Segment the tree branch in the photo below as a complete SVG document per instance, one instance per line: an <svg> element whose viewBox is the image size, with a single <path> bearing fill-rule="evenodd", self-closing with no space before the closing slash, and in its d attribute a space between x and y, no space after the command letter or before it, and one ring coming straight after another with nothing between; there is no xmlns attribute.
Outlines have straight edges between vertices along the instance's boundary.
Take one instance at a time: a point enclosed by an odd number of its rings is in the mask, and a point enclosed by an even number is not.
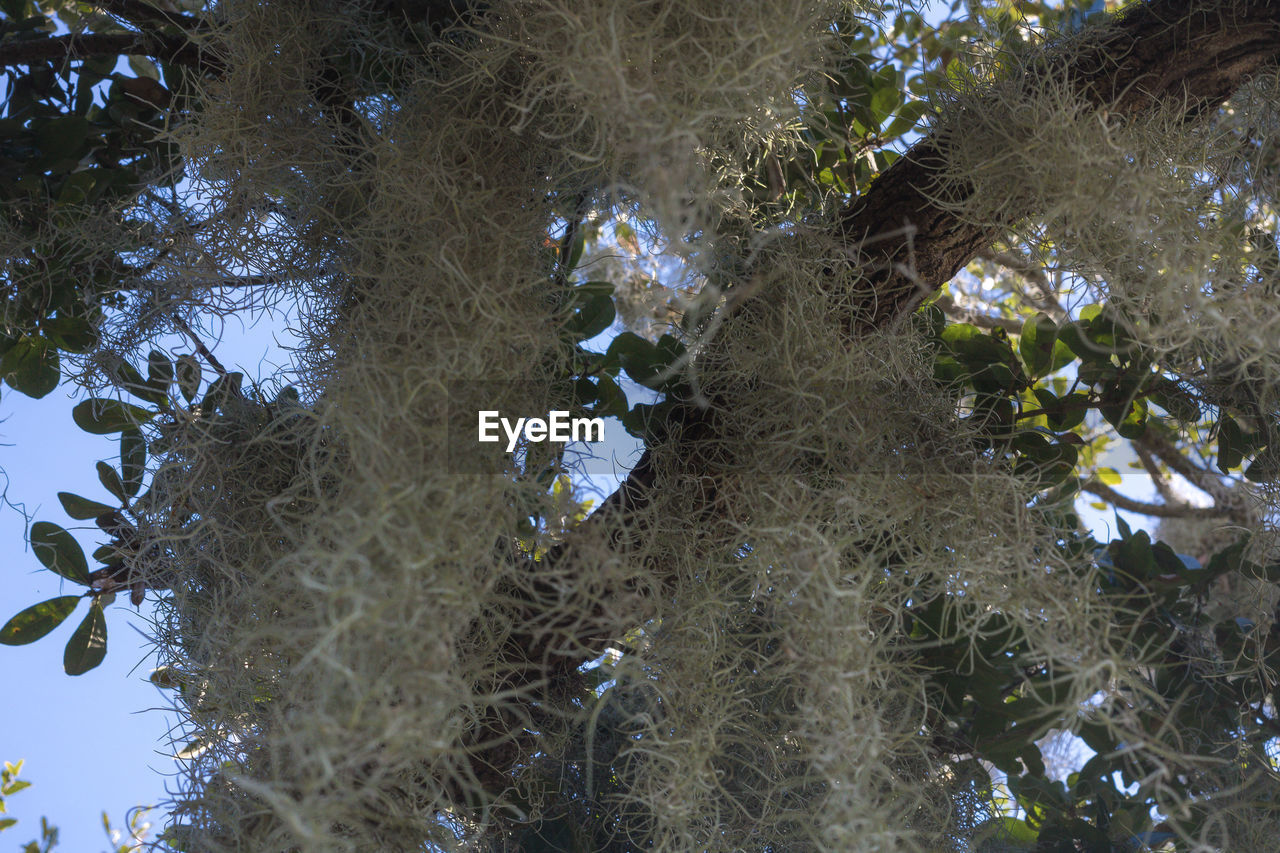
<svg viewBox="0 0 1280 853"><path fill-rule="evenodd" d="M1210 495L1218 505L1237 503L1230 488L1217 476L1211 472L1195 465L1164 435L1153 429L1148 429L1144 435L1136 442L1139 447L1150 452L1171 469L1199 489Z"/></svg>
<svg viewBox="0 0 1280 853"><path fill-rule="evenodd" d="M1061 65L1063 75L1087 104L1124 116L1133 116L1163 104L1179 104L1188 121L1219 105L1252 76L1280 61L1280 4L1257 0L1231 0L1215 3L1192 0L1157 0L1132 7L1100 31L1100 35ZM874 293L865 317L852 318L861 327L878 327L914 309L921 299L951 279L975 255L995 242L1012 222L1035 211L1010 211L1008 221L983 225L963 221L931 199L944 158L943 141L933 134L916 144L840 215L836 227L859 252L869 270ZM972 187L950 187L951 198L961 204Z"/></svg>
<svg viewBox="0 0 1280 853"><path fill-rule="evenodd" d="M1138 501L1121 494L1095 478L1086 481L1082 484L1081 489L1097 496L1120 509L1153 517L1168 518L1226 518L1227 513L1215 507L1197 507L1187 503L1167 504L1156 504Z"/></svg>
<svg viewBox="0 0 1280 853"><path fill-rule="evenodd" d="M1174 492L1165 473L1160 467L1153 454L1140 443L1134 443L1134 448L1142 465L1149 475L1158 493L1166 504L1178 503L1182 502Z"/></svg>
<svg viewBox="0 0 1280 853"><path fill-rule="evenodd" d="M948 295L943 295L938 297L934 303L943 311L946 316L952 319L986 329L1002 329L1012 334L1020 333L1024 322L1015 318L994 317L980 312L976 310L958 305L953 298Z"/></svg>
<svg viewBox="0 0 1280 853"><path fill-rule="evenodd" d="M987 247L977 253L976 258L995 264L1009 270L1033 288L1035 292L1028 292L1022 288L1016 288L1019 294L1033 306L1061 321L1067 314L1056 297L1056 290L1051 284L1043 268L1034 262L1009 252L996 252Z"/></svg>
<svg viewBox="0 0 1280 853"><path fill-rule="evenodd" d="M197 18L176 12L169 12L140 0L99 0L92 5L104 12L142 30L147 25L172 26L188 31L195 31L201 24Z"/></svg>
<svg viewBox="0 0 1280 853"><path fill-rule="evenodd" d="M36 63L82 60L105 56L140 55L214 74L222 73L225 69L223 63L212 55L201 50L199 45L183 35L165 35L154 33L111 33L113 34L65 35L40 39L0 42L0 66L29 65Z"/></svg>

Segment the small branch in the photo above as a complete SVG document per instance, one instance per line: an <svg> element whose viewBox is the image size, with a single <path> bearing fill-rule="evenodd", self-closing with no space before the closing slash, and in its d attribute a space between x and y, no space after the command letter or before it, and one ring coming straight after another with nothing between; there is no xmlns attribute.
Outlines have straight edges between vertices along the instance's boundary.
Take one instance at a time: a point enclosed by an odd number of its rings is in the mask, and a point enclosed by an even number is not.
<svg viewBox="0 0 1280 853"><path fill-rule="evenodd" d="M1011 334L1021 333L1023 322L1014 318L993 317L976 310L959 306L951 296L944 294L936 299L935 303L946 315L952 319L986 329L1002 329Z"/></svg>
<svg viewBox="0 0 1280 853"><path fill-rule="evenodd" d="M1150 429L1134 444L1151 453L1162 462L1197 488L1210 495L1217 504L1231 504L1236 502L1230 489L1213 473L1194 464L1158 430Z"/></svg>
<svg viewBox="0 0 1280 853"><path fill-rule="evenodd" d="M172 318L175 325L191 340L196 351L215 371L221 377L227 376L228 372L225 368L206 346L200 338L180 316L174 314Z"/></svg>
<svg viewBox="0 0 1280 853"><path fill-rule="evenodd" d="M1141 463L1150 476L1155 487L1162 498L1167 504L1184 503L1172 490L1167 476L1161 468L1151 452L1141 445L1135 442L1133 446Z"/></svg>
<svg viewBox="0 0 1280 853"><path fill-rule="evenodd" d="M1056 291L1050 282L1042 267L1026 259L1012 253L995 251L988 248L979 251L974 257L1000 266L1012 272L1035 289L1033 293L1017 287L1019 295L1036 307L1058 320L1065 318L1067 313L1054 295Z"/></svg>
<svg viewBox="0 0 1280 853"><path fill-rule="evenodd" d="M1152 517L1165 518L1222 518L1227 514L1215 507L1203 508L1184 503L1168 504L1155 504L1135 500L1121 494L1097 479L1090 479L1082 484L1081 489L1097 496L1120 509Z"/></svg>

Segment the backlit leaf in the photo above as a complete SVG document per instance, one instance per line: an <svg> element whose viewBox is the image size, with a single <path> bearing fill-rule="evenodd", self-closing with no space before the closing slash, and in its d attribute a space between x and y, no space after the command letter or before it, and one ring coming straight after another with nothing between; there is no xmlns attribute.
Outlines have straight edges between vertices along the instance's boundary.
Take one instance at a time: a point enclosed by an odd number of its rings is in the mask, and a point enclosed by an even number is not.
<svg viewBox="0 0 1280 853"><path fill-rule="evenodd" d="M81 596L68 595L50 599L27 608L10 619L0 630L0 642L9 645L23 645L42 638L64 621L77 606Z"/></svg>
<svg viewBox="0 0 1280 853"><path fill-rule="evenodd" d="M69 675L79 675L89 671L99 665L105 657L107 634L105 616L102 605L98 601L94 601L88 613L68 642L64 652L64 670Z"/></svg>

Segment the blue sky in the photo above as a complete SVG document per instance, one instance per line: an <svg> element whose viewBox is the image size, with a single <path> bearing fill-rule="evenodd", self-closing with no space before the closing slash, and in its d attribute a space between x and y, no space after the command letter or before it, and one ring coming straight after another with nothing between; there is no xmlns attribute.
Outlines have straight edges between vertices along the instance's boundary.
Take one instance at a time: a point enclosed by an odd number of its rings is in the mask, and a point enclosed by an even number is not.
<svg viewBox="0 0 1280 853"><path fill-rule="evenodd" d="M164 802L177 770L167 734L178 718L164 710L169 698L146 680L154 666L144 634L150 601L139 616L123 594L108 610L108 651L103 665L79 677L63 673L63 647L88 608L86 602L49 636L26 646L0 646L0 671L5 677L6 696L0 707L0 761L26 760L20 775L33 786L6 799L7 814L20 822L0 836L0 848L15 848L38 836L41 815L60 828L60 849L82 853L109 849L100 816L106 810L114 826L122 826L130 808ZM118 467L118 445L113 437L84 434L71 421L72 389L62 386L41 400L31 400L5 386L0 392L0 468L8 478L8 500L23 506L32 521L50 521L71 530L88 554L102 541L93 523L69 520L55 496L60 490L111 503L97 477L93 462L102 458ZM0 624L26 606L62 594L77 594L83 590L44 569L25 543L26 520L15 508L0 507L0 551L8 557L0 565L4 594L0 598ZM286 357L275 340L282 324L265 322L244 330L232 321L215 350L229 369L241 369L249 378L269 374ZM156 833L164 826L163 811L151 814Z"/></svg>

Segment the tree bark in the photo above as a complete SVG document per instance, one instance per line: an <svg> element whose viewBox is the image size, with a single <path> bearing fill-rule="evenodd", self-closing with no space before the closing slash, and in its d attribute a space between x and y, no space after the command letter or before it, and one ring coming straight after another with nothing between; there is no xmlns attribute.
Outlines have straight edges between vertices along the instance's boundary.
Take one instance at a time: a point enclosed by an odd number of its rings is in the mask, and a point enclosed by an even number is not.
<svg viewBox="0 0 1280 853"><path fill-rule="evenodd" d="M1280 62L1280 3L1254 2L1203 3L1190 0L1159 0L1130 8L1070 54L1059 48L1045 65L1063 75L1084 101L1097 109L1132 117L1162 105L1179 105L1188 121L1219 105L1252 76ZM920 301L946 283L980 251L991 245L1011 222L982 225L966 222L931 201L928 194L937 188L937 171L944 158L938 139L931 135L913 146L840 215L834 226L867 263L875 293L860 324L879 327L914 309ZM963 203L965 187L948 187L951 198Z"/></svg>
<svg viewBox="0 0 1280 853"><path fill-rule="evenodd" d="M0 66L27 65L51 61L60 62L89 59L104 56L139 55L216 74L222 73L226 68L221 61L184 35L170 35L154 33L108 33L110 34L65 35L46 38L0 43Z"/></svg>

